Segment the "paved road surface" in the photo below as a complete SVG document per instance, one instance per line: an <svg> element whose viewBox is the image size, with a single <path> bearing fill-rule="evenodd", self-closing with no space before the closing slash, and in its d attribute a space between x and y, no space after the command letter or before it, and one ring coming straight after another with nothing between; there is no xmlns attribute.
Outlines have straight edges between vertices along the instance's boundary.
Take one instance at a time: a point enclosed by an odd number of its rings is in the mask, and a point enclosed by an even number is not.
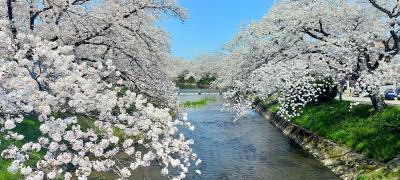
<svg viewBox="0 0 400 180"><path fill-rule="evenodd" d="M346 101L359 102L365 104L371 104L371 101L369 97L352 97L347 95L343 95L342 99ZM391 105L400 106L400 101L398 100L385 100L386 104Z"/></svg>

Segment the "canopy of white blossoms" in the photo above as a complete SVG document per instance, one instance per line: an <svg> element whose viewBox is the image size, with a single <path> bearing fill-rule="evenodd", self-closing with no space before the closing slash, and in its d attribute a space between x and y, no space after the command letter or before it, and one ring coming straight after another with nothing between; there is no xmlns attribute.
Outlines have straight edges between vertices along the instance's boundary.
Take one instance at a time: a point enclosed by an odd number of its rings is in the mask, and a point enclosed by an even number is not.
<svg viewBox="0 0 400 180"><path fill-rule="evenodd" d="M220 75L223 76L223 74L219 74L223 65L226 65L220 60L224 55L215 53L213 54L205 54L195 57L193 61L186 60L182 58L171 58L167 66L166 66L168 78L175 80L179 77L183 77L184 79L188 79L192 77L196 80L200 80L205 77L216 77Z"/></svg>
<svg viewBox="0 0 400 180"><path fill-rule="evenodd" d="M176 105L176 89L174 85L167 77L163 68L170 53L168 34L156 23L165 15L172 16L182 20L186 19L186 10L182 8L177 0L126 0L122 1L108 0L36 0L22 1L6 0L0 2L0 17L9 20L11 24L11 29L14 36L19 32L34 35L48 41L55 42L61 46L70 46L74 47L73 53L77 61L84 62L100 62L104 63L108 60L112 60L124 79L128 80L126 84L133 90L151 98L151 101L161 105L171 107Z"/></svg>
<svg viewBox="0 0 400 180"><path fill-rule="evenodd" d="M160 109L147 102L146 97L129 90L120 93L126 82L110 59L103 62L87 62L77 61L73 46L62 46L50 41L42 39L30 34L18 33L13 36L12 27L8 20L0 20L0 76L0 132L6 140L22 141L25 137L13 130L29 116L35 116L39 118L41 136L36 140L27 142L20 145L11 145L1 153L1 157L12 161L8 171L22 174L25 179L54 179L61 177L67 180L72 178L85 179L93 172L115 172L123 179L130 178L131 172L140 167L146 167L154 164L163 167L162 174L167 175L174 179L181 179L185 177L191 162L197 165L201 162L193 152L190 146L194 142L185 138L183 134L179 134L178 125L192 126L187 119L187 115L183 117L183 121L173 119L169 113L170 109ZM43 152L44 156L33 166L25 165L35 152ZM83 116L92 120L93 126L86 128L82 128L78 119ZM122 156L129 156L131 160L128 164L119 160ZM56 116L60 113L64 116Z"/></svg>
<svg viewBox="0 0 400 180"><path fill-rule="evenodd" d="M226 65L222 70L225 75L218 78L216 84L219 88L231 89L235 91L234 96L252 97L267 98L272 95L277 96L280 107L280 115L289 118L299 115L303 106L318 99L323 95L336 88L338 83L349 77L357 81L356 90L363 94L370 96L375 109L379 111L384 103L381 97L381 92L388 84L394 88L400 84L399 73L399 46L400 40L398 36L400 9L397 0L358 0L354 1L342 0L279 0L260 21L252 23L238 34L226 48L230 51L223 60Z"/></svg>

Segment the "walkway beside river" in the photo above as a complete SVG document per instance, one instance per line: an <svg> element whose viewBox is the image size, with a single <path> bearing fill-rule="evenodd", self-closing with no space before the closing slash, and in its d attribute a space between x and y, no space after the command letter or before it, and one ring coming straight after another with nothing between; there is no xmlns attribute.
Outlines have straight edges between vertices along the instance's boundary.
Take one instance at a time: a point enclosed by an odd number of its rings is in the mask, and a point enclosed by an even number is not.
<svg viewBox="0 0 400 180"><path fill-rule="evenodd" d="M357 102L365 104L371 104L371 99L368 97L356 97L345 95L344 96L343 94L342 99L346 101ZM385 100L385 103L389 105L400 106L400 100Z"/></svg>

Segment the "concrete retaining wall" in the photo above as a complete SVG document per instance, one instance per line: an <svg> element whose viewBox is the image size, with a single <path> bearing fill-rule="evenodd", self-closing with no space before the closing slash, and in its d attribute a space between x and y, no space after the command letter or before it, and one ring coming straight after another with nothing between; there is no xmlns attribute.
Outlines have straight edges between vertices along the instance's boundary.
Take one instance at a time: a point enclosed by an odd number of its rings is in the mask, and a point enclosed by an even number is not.
<svg viewBox="0 0 400 180"><path fill-rule="evenodd" d="M398 175L399 173L399 159L394 160L386 164L374 161L361 154L355 152L343 145L338 144L318 136L307 130L278 116L267 109L257 106L256 110L269 120L286 135L321 162L323 165L327 167L333 172L343 179L356 179L361 176L367 179L374 179L381 175L383 179L399 179Z"/></svg>

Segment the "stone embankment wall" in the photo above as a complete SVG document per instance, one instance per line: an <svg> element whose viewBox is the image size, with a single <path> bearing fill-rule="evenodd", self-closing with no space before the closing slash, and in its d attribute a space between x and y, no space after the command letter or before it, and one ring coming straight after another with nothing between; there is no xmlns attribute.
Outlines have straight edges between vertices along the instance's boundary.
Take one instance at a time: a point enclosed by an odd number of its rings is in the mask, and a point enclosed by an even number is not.
<svg viewBox="0 0 400 180"><path fill-rule="evenodd" d="M333 172L343 179L364 179L362 177L369 179L400 179L397 175L399 174L400 163L400 159L396 159L386 163L377 162L370 159L361 154L355 152L343 145L337 144L324 138L320 137L305 129L280 117L274 113L267 109L259 106L257 106L256 110L269 120L287 136L298 144L306 151L312 155Z"/></svg>

